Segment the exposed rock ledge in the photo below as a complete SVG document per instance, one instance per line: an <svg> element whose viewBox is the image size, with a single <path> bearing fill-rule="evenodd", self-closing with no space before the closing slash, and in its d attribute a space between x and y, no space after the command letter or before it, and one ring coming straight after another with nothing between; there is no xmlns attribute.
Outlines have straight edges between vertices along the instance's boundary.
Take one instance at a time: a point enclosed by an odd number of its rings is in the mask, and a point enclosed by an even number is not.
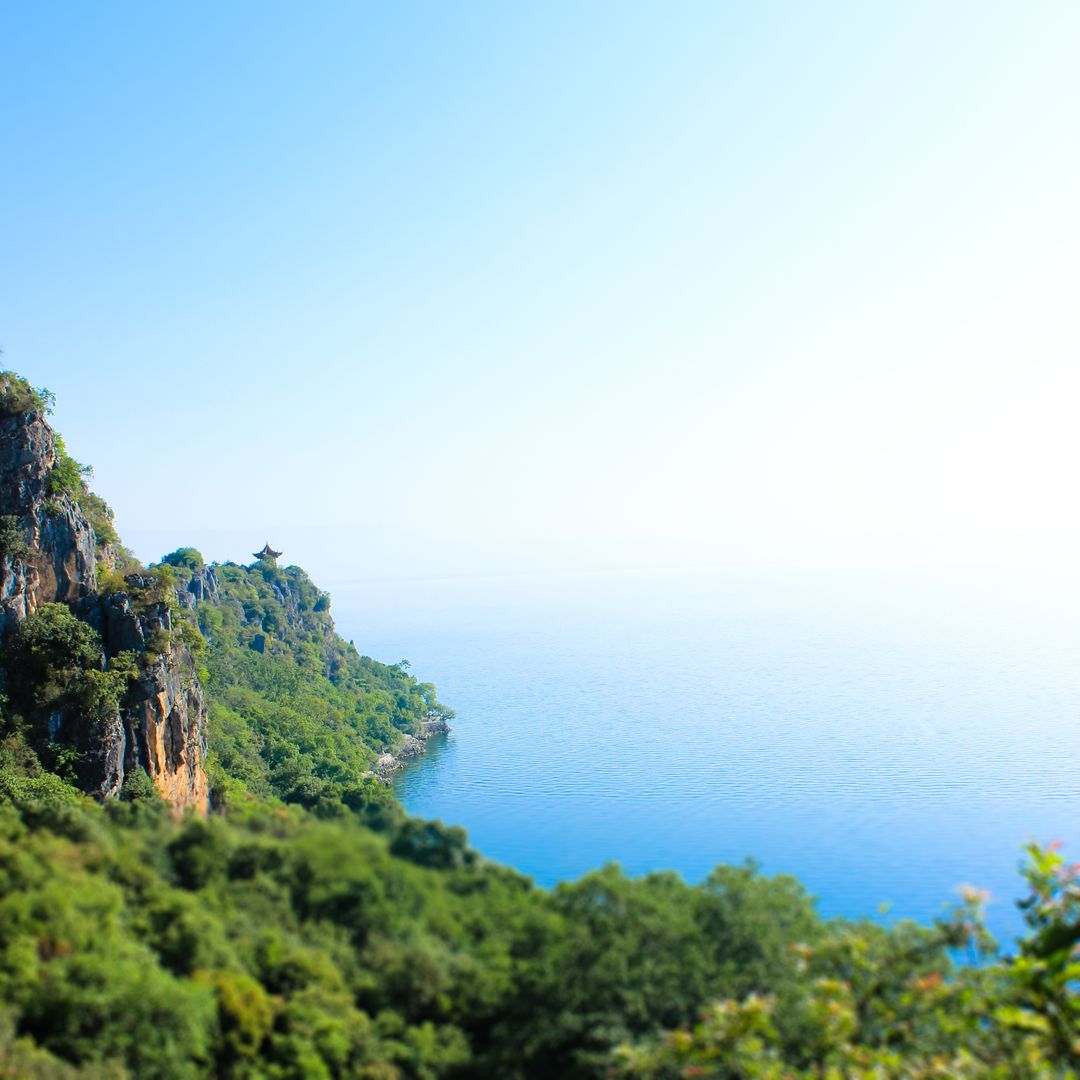
<svg viewBox="0 0 1080 1080"><path fill-rule="evenodd" d="M101 594L97 586L97 569L113 565L108 549L99 546L92 524L70 492L54 490L53 477L62 459L62 448L39 406L0 416L0 511L12 550L0 552L0 639L47 604L62 603L100 633L103 646L102 665L126 650L138 656L139 668L111 716L92 719L75 710L58 709L47 717L49 739L63 738L80 750L79 779L83 789L103 799L118 797L126 777L139 767L145 769L158 792L179 811L189 808L205 814L209 800L205 770L207 709L190 654L176 629L167 603L136 606L127 593ZM216 591L216 579L206 573L187 587L194 601ZM128 586L143 592L152 579L130 576ZM0 378L0 396L11 389L11 376Z"/></svg>
<svg viewBox="0 0 1080 1080"><path fill-rule="evenodd" d="M140 670L121 700L118 715L106 725L106 731L76 741L86 744L86 756L91 765L83 779L86 789L105 799L118 796L126 775L143 767L160 794L179 811L191 807L201 814L207 813L209 799L208 782L205 772L207 709L191 655L177 632L167 603L156 604L137 612L128 593L116 593L89 597L78 606L80 615L101 633L107 659L129 650L141 655ZM128 583L138 585L141 579L132 575ZM156 638L159 646L150 649Z"/></svg>

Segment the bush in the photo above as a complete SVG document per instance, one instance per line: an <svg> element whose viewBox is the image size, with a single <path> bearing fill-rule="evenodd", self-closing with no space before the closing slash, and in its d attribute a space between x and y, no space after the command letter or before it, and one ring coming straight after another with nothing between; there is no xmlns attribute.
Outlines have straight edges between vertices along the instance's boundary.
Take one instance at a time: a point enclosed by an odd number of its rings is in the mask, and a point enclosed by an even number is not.
<svg viewBox="0 0 1080 1080"><path fill-rule="evenodd" d="M122 801L134 802L145 801L157 803L162 803L160 794L145 769L139 767L128 772L125 777L120 796Z"/></svg>
<svg viewBox="0 0 1080 1080"><path fill-rule="evenodd" d="M99 554L105 546L110 546L118 543L119 538L114 523L114 516L113 512L106 502L98 495L90 491L84 491L77 497L79 505L94 530Z"/></svg>
<svg viewBox="0 0 1080 1080"><path fill-rule="evenodd" d="M206 640L196 625L183 618L179 623L179 630L182 641L194 657L204 652L207 646Z"/></svg>
<svg viewBox="0 0 1080 1080"><path fill-rule="evenodd" d="M30 412L46 413L51 411L55 396L45 388L36 389L24 378L11 371L2 371L0 375L0 415L9 416Z"/></svg>
<svg viewBox="0 0 1080 1080"><path fill-rule="evenodd" d="M8 557L22 559L29 558L31 550L17 516L13 515L0 515L0 558Z"/></svg>
<svg viewBox="0 0 1080 1080"><path fill-rule="evenodd" d="M161 563L174 567L195 571L201 569L205 564L202 554L196 549L192 547L182 547L162 558Z"/></svg>
<svg viewBox="0 0 1080 1080"><path fill-rule="evenodd" d="M97 569L97 587L99 594L110 595L125 592L128 587L126 575L118 569L109 570L100 564Z"/></svg>
<svg viewBox="0 0 1080 1080"><path fill-rule="evenodd" d="M87 491L86 481L92 474L92 469L79 463L67 453L63 440L57 437L56 442L56 454L53 466L49 474L47 484L47 494L51 499L66 494L78 501Z"/></svg>
<svg viewBox="0 0 1080 1080"><path fill-rule="evenodd" d="M56 707L77 690L86 670L100 669L102 654L101 640L90 626L80 621L64 604L45 604L16 628L0 652L0 662L9 675L8 690L14 706L25 714ZM15 673L19 674L17 680L10 677Z"/></svg>

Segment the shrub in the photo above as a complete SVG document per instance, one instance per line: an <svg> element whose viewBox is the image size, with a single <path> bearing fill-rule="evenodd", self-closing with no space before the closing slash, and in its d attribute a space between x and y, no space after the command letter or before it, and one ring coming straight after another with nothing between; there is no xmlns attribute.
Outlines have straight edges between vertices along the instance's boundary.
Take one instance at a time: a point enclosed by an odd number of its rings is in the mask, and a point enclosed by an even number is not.
<svg viewBox="0 0 1080 1080"><path fill-rule="evenodd" d="M28 711L50 707L75 691L84 672L100 665L101 657L101 642L96 632L88 625L80 621L64 604L45 604L18 626L4 646L0 659L8 673L18 672L20 678L9 683L9 691L16 707Z"/></svg>
<svg viewBox="0 0 1080 1080"><path fill-rule="evenodd" d="M103 547L116 544L119 538L114 523L114 513L102 497L91 491L84 491L77 499L80 507L94 530L99 552Z"/></svg>
<svg viewBox="0 0 1080 1080"><path fill-rule="evenodd" d="M101 594L109 595L126 591L128 587L125 575L119 569L109 570L100 565L97 570L97 589Z"/></svg>
<svg viewBox="0 0 1080 1080"><path fill-rule="evenodd" d="M175 590L177 581L177 576L173 567L169 565L159 565L152 568L150 572L161 591L164 593L170 590Z"/></svg>
<svg viewBox="0 0 1080 1080"><path fill-rule="evenodd" d="M53 394L45 388L36 389L24 378L11 371L2 371L0 375L0 415L10 416L30 412L46 413L51 411L55 399Z"/></svg>
<svg viewBox="0 0 1080 1080"><path fill-rule="evenodd" d="M118 543L113 546L112 553L114 564L117 571L122 574L140 573L145 569L142 563L131 550Z"/></svg>
<svg viewBox="0 0 1080 1080"><path fill-rule="evenodd" d="M193 655L198 655L206 649L207 644L205 639L197 626L185 619L180 621L179 628L182 641Z"/></svg>
<svg viewBox="0 0 1080 1080"><path fill-rule="evenodd" d="M162 558L161 563L169 566L191 570L200 570L205 564L204 558L198 550L192 547L182 547Z"/></svg>
<svg viewBox="0 0 1080 1080"><path fill-rule="evenodd" d="M124 801L136 802L140 801L161 802L161 796L145 769L140 767L126 773L120 797Z"/></svg>
<svg viewBox="0 0 1080 1080"><path fill-rule="evenodd" d="M91 467L82 465L67 453L63 440L57 437L55 460L47 480L47 496L54 498L66 493L78 502L87 490L86 481L92 474Z"/></svg>
<svg viewBox="0 0 1080 1080"><path fill-rule="evenodd" d="M26 559L30 554L30 547L27 542L16 515L0 515L0 558L6 557Z"/></svg>

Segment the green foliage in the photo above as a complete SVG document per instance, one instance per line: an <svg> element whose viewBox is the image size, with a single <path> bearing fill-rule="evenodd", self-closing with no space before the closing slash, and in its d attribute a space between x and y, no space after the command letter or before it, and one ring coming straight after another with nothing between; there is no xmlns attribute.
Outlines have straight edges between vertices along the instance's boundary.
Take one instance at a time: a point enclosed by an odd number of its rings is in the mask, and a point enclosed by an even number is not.
<svg viewBox="0 0 1080 1080"><path fill-rule="evenodd" d="M105 595L110 595L127 591L128 586L125 574L118 569L110 570L100 565L97 569L97 578L96 582L98 593Z"/></svg>
<svg viewBox="0 0 1080 1080"><path fill-rule="evenodd" d="M0 376L0 415L11 416L29 412L51 413L55 398L53 394L45 388L36 389L24 378L11 371L1 371Z"/></svg>
<svg viewBox="0 0 1080 1080"><path fill-rule="evenodd" d="M141 767L129 771L125 777L120 797L123 801L132 802L161 802L160 794L145 770Z"/></svg>
<svg viewBox="0 0 1080 1080"><path fill-rule="evenodd" d="M394 749L404 734L421 734L426 721L454 715L438 703L432 684L421 684L401 669L364 658L335 634L328 599L297 566L281 569L265 560L249 568L229 564L214 567L218 586L217 601L198 604L198 623L208 646L199 659L205 666L210 712L211 780L218 805L253 795L276 798L305 807L323 817L355 814L374 827L391 828L403 814L388 789L370 775L380 753ZM168 565L187 566L191 560L175 552Z"/></svg>
<svg viewBox="0 0 1080 1080"><path fill-rule="evenodd" d="M83 713L97 720L105 720L116 713L121 699L131 682L138 675L138 662L135 652L123 652L109 659L105 672L90 668L83 674L84 686L80 703Z"/></svg>
<svg viewBox="0 0 1080 1080"><path fill-rule="evenodd" d="M97 592L107 595L118 593L133 593L138 595L142 589L141 582L146 576L146 570L130 550L115 542L110 550L113 565L111 569L107 564L99 563L97 569Z"/></svg>
<svg viewBox="0 0 1080 1080"><path fill-rule="evenodd" d="M151 592L152 602L164 602L171 592L175 591L178 579L176 571L171 565L159 565L151 568L149 572L152 580Z"/></svg>
<svg viewBox="0 0 1080 1080"><path fill-rule="evenodd" d="M47 478L46 493L54 510L60 497L65 495L75 502L93 529L95 537L95 545L99 556L103 554L105 547L119 544L119 537L114 522L114 514L104 499L90 490L88 482L93 475L92 467L80 464L67 451L62 439L57 436L55 460ZM125 550L121 561L126 562L130 560L130 553Z"/></svg>
<svg viewBox="0 0 1080 1080"><path fill-rule="evenodd" d="M106 546L119 543L112 512L103 498L89 490L88 481L93 475L92 467L80 464L68 452L62 438L57 436L55 442L55 458L47 478L46 493L54 512L61 496L68 496L78 505L94 530L99 555ZM15 416L33 412L42 416L52 413L56 395L46 388L33 388L27 380L10 371L0 372L0 416ZM0 548L11 554L20 554L13 549L4 547L4 537L0 534Z"/></svg>
<svg viewBox="0 0 1080 1080"><path fill-rule="evenodd" d="M1080 977L1080 865L1066 865L1056 844L1044 849L1030 842L1026 847L1028 858L1026 874L1032 893L1021 905L1030 933L1024 941L1015 968L1018 1002L1001 1019L1024 1030L1032 1030L1032 1016L1046 1022L1038 1031L1049 1040L1055 1058L1080 1060L1080 999L1076 993Z"/></svg>
<svg viewBox="0 0 1080 1080"><path fill-rule="evenodd" d="M9 1011L0 1018L0 1060L41 1062L41 1070L98 1069L98 1075L533 1078L866 1078L1044 1078L1072 1076L1078 1034L1075 953L1080 883L1054 852L1031 849L1029 932L1016 957L998 957L980 930L978 899L933 928L822 922L794 881L761 877L752 867L724 869L696 888L667 873L631 880L612 866L548 893L509 871L471 857L457 832L418 824L384 838L348 819L320 822L304 811L254 803L246 815L177 822L172 816L107 813L53 777L17 778L0 769L0 996ZM954 970L949 954L964 941L978 949L978 962ZM727 998L724 989L752 984L754 990Z"/></svg>
<svg viewBox="0 0 1080 1080"><path fill-rule="evenodd" d="M78 494L78 504L94 529L99 555L105 546L117 545L119 538L114 523L114 516L113 512L106 502L100 496L89 490L84 490Z"/></svg>
<svg viewBox="0 0 1080 1080"><path fill-rule="evenodd" d="M106 665L98 632L77 618L67 606L60 604L46 604L11 632L0 651L0 670L4 671L10 708L2 723L7 736L21 739L43 764L66 782L78 784L91 778L83 775L87 747L95 743L103 727L117 716L121 700L137 670L134 654L124 652L114 657Z"/></svg>
<svg viewBox="0 0 1080 1080"><path fill-rule="evenodd" d="M20 559L26 559L32 551L17 516L13 515L0 515L0 558L9 557Z"/></svg>
<svg viewBox="0 0 1080 1080"><path fill-rule="evenodd" d="M361 656L334 633L329 600L299 569L271 561L206 568L200 552L183 547L146 572L118 544L109 509L86 485L88 473L59 445L49 493L74 498L116 556L116 572L98 577L102 591L124 592L152 632L144 652L105 657L97 632L63 604L46 605L7 635L0 654L5 679L0 746L0 1076L260 1080L488 1080L683 1080L920 1080L926 1078L1057 1080L1077 1075L1080 1058L1080 867L1067 865L1055 848L1028 847L1026 933L1015 956L1001 955L983 927L980 895L972 892L954 916L931 927L823 921L796 880L763 877L754 865L718 868L697 887L668 872L630 880L614 865L548 891L476 854L461 828L410 819L372 770L380 753L452 714L403 662L389 666ZM209 769L216 815L177 820L143 769L128 770L119 800L100 807L78 789L84 753L147 662L178 638L194 657L210 703ZM52 397L9 373L0 373L0 414L46 411ZM197 571L216 584L216 598L185 609L177 594ZM16 519L0 519L0 551L14 555L26 541ZM951 958L962 949L971 961L956 969Z"/></svg>
<svg viewBox="0 0 1080 1080"><path fill-rule="evenodd" d="M980 898L973 893L954 917L932 927L823 921L796 880L763 877L755 866L719 867L697 887L668 872L631 880L613 865L547 892L478 856L460 828L406 818L387 787L367 771L377 751L445 713L428 683L360 656L336 637L317 590L297 569L217 567L218 599L198 605L199 631L175 602L175 585L190 568L181 561L125 582L134 599L201 653L211 705L210 769L218 815L177 821L143 770L129 771L119 801L102 809L77 790L80 750L17 720L74 709L88 724L114 713L142 658L123 652L103 667L99 637L64 605L46 605L9 635L0 659L9 675L7 733L0 741L0 1002L0 1063L48 1076L480 1078L579 1080L706 1077L772 1080L1070 1077L1080 1045L1077 1000L1080 880L1055 849L1029 848L1028 934L1015 957L1000 956L982 928ZM968 948L974 963L955 969L952 955Z"/></svg>
<svg viewBox="0 0 1080 1080"><path fill-rule="evenodd" d="M26 823L36 827L45 827L63 835L80 835L88 801L78 789L66 783L53 773L36 770L32 775L9 768L0 768L0 805L9 804L17 809Z"/></svg>
<svg viewBox="0 0 1080 1080"><path fill-rule="evenodd" d="M205 564L202 554L197 549L190 547L182 547L162 558L161 563L176 568L191 570L201 569Z"/></svg>
<svg viewBox="0 0 1080 1080"><path fill-rule="evenodd" d="M184 620L179 623L181 639L185 645L193 655L198 655L206 649L206 640L195 623Z"/></svg>
<svg viewBox="0 0 1080 1080"><path fill-rule="evenodd" d="M1080 1062L1080 1004L1077 944L1080 939L1080 866L1067 866L1055 849L1029 845L1025 875L1032 893L1022 904L1030 928L1017 956L999 956L982 923L982 896L973 890L953 916L930 929L903 924L891 930L867 924L835 924L812 946L800 944L793 948L795 983L780 995L765 985L760 993L724 1000L703 1010L696 1024L672 1031L662 1038L619 1049L614 1075L630 1080L688 1077L805 1080L833 1077L855 1080L903 1080L934 1077L1027 1080L1073 1077ZM953 971L948 963L949 951L963 945L970 947L975 962Z"/></svg>
<svg viewBox="0 0 1080 1080"><path fill-rule="evenodd" d="M47 495L54 499L61 495L67 495L77 501L87 492L87 480L92 474L92 468L81 464L69 455L62 439L57 436L55 460L48 477L47 488Z"/></svg>
<svg viewBox="0 0 1080 1080"><path fill-rule="evenodd" d="M1 659L5 670L19 676L9 680L8 693L14 707L26 713L56 710L86 687L86 672L101 667L102 653L100 638L91 627L77 618L66 605L53 603L45 605L19 625L4 644Z"/></svg>
<svg viewBox="0 0 1080 1080"><path fill-rule="evenodd" d="M390 847L391 853L419 865L439 869L450 869L472 865L477 861L477 854L468 847L466 831L458 826L446 826L440 822L408 819L399 824Z"/></svg>

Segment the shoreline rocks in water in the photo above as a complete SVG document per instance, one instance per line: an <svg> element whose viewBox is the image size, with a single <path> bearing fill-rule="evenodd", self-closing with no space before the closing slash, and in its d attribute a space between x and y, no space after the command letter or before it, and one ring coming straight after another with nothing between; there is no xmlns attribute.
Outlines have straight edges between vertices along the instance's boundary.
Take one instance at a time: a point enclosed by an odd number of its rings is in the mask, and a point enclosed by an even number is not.
<svg viewBox="0 0 1080 1080"><path fill-rule="evenodd" d="M409 759L421 756L425 753L427 740L436 735L449 733L451 729L449 724L445 719L439 718L424 722L418 735L406 734L394 753L384 752L377 760L375 770L368 774L375 777L388 786L391 782L391 774L405 766Z"/></svg>

